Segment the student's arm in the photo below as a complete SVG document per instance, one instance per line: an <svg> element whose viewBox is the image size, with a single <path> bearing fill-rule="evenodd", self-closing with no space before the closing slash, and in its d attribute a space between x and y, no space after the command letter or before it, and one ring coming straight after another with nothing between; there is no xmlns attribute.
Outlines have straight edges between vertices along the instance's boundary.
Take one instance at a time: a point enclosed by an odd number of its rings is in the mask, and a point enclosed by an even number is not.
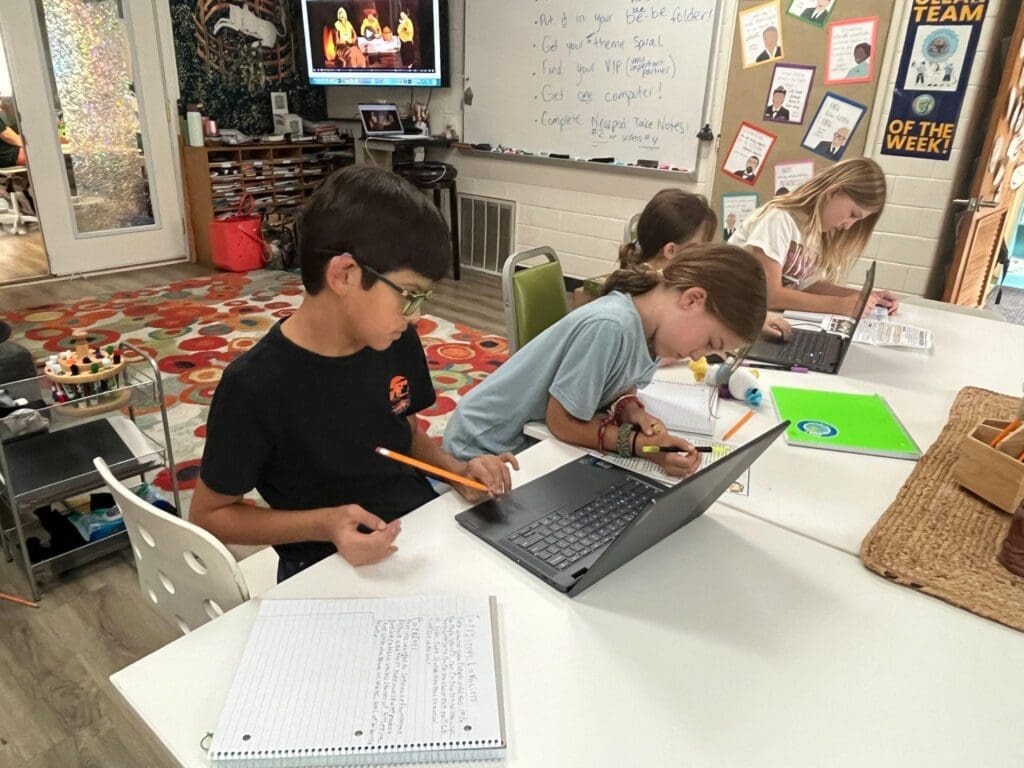
<svg viewBox="0 0 1024 768"><path fill-rule="evenodd" d="M859 295L859 291L849 289L827 281L819 281L810 285L803 289L805 292L820 295L846 297L852 295Z"/></svg>
<svg viewBox="0 0 1024 768"><path fill-rule="evenodd" d="M756 246L747 245L743 246L758 259L764 268L768 291L768 308L772 310L796 310L849 315L855 310L857 295L846 296L826 295L785 287L782 280L782 265L767 256L763 250Z"/></svg>
<svg viewBox="0 0 1024 768"><path fill-rule="evenodd" d="M18 147L23 147L23 140L21 136L10 127L5 127L0 133L0 139L6 143Z"/></svg>
<svg viewBox="0 0 1024 768"><path fill-rule="evenodd" d="M379 518L356 504L300 511L281 511L243 503L242 497L216 493L199 478L195 487L189 511L189 521L207 530L223 542L237 544L282 544L307 541L331 541L346 561L355 566L379 562L397 550L394 541L401 529L399 520L387 525ZM358 531L359 524L372 530L369 534Z"/></svg>
<svg viewBox="0 0 1024 768"><path fill-rule="evenodd" d="M562 441L590 449L596 448L602 452L617 453L618 426L611 424L606 428L601 446L597 442L598 434L603 415L586 421L575 418L555 397L549 397L546 415L546 424L554 436ZM670 435L663 423L648 416L650 420L651 434L646 434L642 431L637 434L635 446L638 453L644 445L677 446L685 452L649 454L645 457L660 465L667 474L675 476L686 476L695 471L700 463L699 455L691 444L684 440Z"/></svg>
<svg viewBox="0 0 1024 768"><path fill-rule="evenodd" d="M518 460L510 453L503 453L499 456L485 455L478 456L466 462L462 462L446 452L418 428L415 416L410 416L408 420L412 434L411 454L416 459L446 470L478 481L487 486L492 496L499 496L511 491L512 485L508 464L518 471ZM468 500L475 502L488 498L488 494L455 483L453 487Z"/></svg>

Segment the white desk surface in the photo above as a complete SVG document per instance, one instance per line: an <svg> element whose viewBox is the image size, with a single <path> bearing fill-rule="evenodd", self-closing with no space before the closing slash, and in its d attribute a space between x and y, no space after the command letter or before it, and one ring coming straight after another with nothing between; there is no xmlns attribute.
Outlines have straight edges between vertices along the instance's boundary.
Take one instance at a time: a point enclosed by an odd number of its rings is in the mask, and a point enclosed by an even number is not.
<svg viewBox="0 0 1024 768"><path fill-rule="evenodd" d="M955 396L962 387L971 385L1020 396L1024 379L1024 327L919 306L903 305L896 319L933 331L933 349L926 351L853 344L839 375L807 374L758 370L764 384L861 393L876 393L884 396L924 453L944 428ZM721 503L852 554L859 554L861 542L894 498L916 464L910 461L787 446L781 438L752 466L750 496L725 494ZM764 404L729 442L741 445L779 421L767 391ZM736 401L721 400L714 436L719 439L747 409ZM656 378L693 380L686 364L660 369ZM540 434L534 426L527 434Z"/></svg>
<svg viewBox="0 0 1024 768"><path fill-rule="evenodd" d="M451 518L466 504L451 493L405 517L396 555L376 566L355 570L334 556L266 593L266 598L379 596L439 592L496 594L509 747L507 766L636 766L881 767L1007 766L1024 764L1024 746L1019 727L1019 672L1024 666L1024 639L1020 634L874 576L849 557L720 505L573 599L558 593L462 529ZM110 678L119 692L184 766L206 766L199 739L214 729L258 606L254 599L123 670ZM521 454L520 484L578 455L577 450L549 440Z"/></svg>

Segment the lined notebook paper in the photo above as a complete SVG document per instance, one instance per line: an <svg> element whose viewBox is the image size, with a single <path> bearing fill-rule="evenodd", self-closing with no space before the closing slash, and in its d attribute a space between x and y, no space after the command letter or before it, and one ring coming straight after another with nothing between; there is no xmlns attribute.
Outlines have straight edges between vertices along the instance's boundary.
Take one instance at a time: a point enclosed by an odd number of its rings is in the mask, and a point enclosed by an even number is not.
<svg viewBox="0 0 1024 768"><path fill-rule="evenodd" d="M667 475L659 465L643 457L621 457L617 455L588 451L606 461L642 475L670 487L679 483L683 478ZM695 446L710 446L713 452L701 454L700 470L724 457L734 450L733 446L720 442L688 435L679 435ZM731 485L727 492L740 495L749 496L750 467Z"/></svg>
<svg viewBox="0 0 1024 768"><path fill-rule="evenodd" d="M501 699L494 598L453 595L370 599L264 600L212 739L209 755L212 766L267 768L301 765L335 766L501 759L505 754L505 730Z"/></svg>
<svg viewBox="0 0 1024 768"><path fill-rule="evenodd" d="M701 383L685 382L673 382L656 380L636 393L649 413L664 422L670 430L708 435L713 434L713 410L717 395L717 389Z"/></svg>

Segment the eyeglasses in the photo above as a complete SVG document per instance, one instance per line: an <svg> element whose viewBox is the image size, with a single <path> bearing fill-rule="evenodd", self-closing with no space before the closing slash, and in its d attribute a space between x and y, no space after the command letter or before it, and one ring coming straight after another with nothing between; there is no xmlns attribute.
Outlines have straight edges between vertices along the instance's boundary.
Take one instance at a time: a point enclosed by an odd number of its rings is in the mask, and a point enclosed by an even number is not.
<svg viewBox="0 0 1024 768"><path fill-rule="evenodd" d="M370 267L365 265L360 265L362 269L370 274L400 294L404 300L404 303L401 310L401 314L407 317L416 314L426 300L432 295L432 291L418 292L410 291L401 287Z"/></svg>

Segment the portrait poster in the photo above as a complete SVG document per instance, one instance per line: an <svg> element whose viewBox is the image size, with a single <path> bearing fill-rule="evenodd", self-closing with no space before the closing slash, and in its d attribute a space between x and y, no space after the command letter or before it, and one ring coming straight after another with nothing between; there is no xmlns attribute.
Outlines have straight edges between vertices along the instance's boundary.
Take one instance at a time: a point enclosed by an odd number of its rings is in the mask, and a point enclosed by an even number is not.
<svg viewBox="0 0 1024 768"><path fill-rule="evenodd" d="M837 0L791 0L787 11L787 15L795 17L820 29L827 24L831 16Z"/></svg>
<svg viewBox="0 0 1024 768"><path fill-rule="evenodd" d="M865 17L834 22L828 25L825 81L827 85L865 83L874 79L878 22L878 17Z"/></svg>
<svg viewBox="0 0 1024 768"><path fill-rule="evenodd" d="M801 143L803 147L833 162L837 162L842 159L850 138L854 134L866 111L866 106L832 92L827 91Z"/></svg>
<svg viewBox="0 0 1024 768"><path fill-rule="evenodd" d="M721 216L723 240L728 241L736 227L750 216L759 207L759 197L756 192L742 193L726 193L722 195L721 206Z"/></svg>
<svg viewBox="0 0 1024 768"><path fill-rule="evenodd" d="M781 59L784 54L780 5L779 0L773 1L739 11L739 21L737 28L740 39L743 67L745 69Z"/></svg>
<svg viewBox="0 0 1024 768"><path fill-rule="evenodd" d="M816 68L812 66L779 63L775 65L772 78L766 98L763 119L775 122L797 125L802 125L805 118Z"/></svg>
<svg viewBox="0 0 1024 768"><path fill-rule="evenodd" d="M745 121L740 126L722 165L721 170L728 175L753 187L760 176L769 153L778 136Z"/></svg>
<svg viewBox="0 0 1024 768"><path fill-rule="evenodd" d="M774 195L786 194L795 190L813 177L816 170L814 160L800 160L796 161L777 162L774 166Z"/></svg>

